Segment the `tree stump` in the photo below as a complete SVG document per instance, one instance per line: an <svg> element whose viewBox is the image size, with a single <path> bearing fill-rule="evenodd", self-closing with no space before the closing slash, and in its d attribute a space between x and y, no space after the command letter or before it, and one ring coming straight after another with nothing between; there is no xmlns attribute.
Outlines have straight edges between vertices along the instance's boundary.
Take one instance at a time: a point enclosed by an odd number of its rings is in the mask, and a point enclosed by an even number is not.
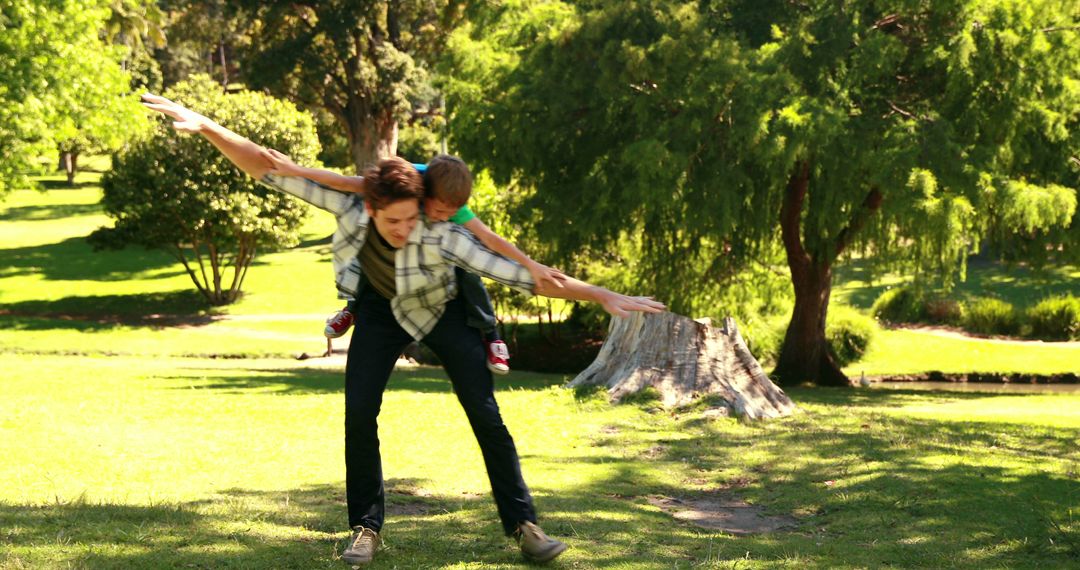
<svg viewBox="0 0 1080 570"><path fill-rule="evenodd" d="M685 405L698 396L718 395L733 414L748 419L762 419L789 415L796 408L789 397L771 381L746 346L732 318L726 317L722 328L712 327L708 321L701 322L668 312L654 314L634 313L627 318L613 317L607 338L594 362L570 383L570 387L597 385L606 385L613 401L651 386L659 391L665 406Z"/></svg>

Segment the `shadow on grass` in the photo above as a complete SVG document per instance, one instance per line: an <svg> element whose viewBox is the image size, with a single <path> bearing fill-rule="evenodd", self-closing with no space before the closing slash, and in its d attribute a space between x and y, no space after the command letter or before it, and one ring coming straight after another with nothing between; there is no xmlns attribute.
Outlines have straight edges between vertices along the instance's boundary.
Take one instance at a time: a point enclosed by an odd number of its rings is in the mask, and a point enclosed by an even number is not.
<svg viewBox="0 0 1080 570"><path fill-rule="evenodd" d="M1080 297L1080 282L1069 275L1076 269L1069 266L1046 267L1038 270L1025 266L1009 266L985 259L973 258L968 261L966 281L957 283L950 297L958 298L990 295L1005 300L1019 308L1031 306L1047 297L1068 294ZM870 309L875 301L889 286L875 283L883 276L871 274L870 264L862 260L846 261L837 271L834 286L846 285L846 304L862 309ZM861 282L859 285L850 284L854 281Z"/></svg>
<svg viewBox="0 0 1080 570"><path fill-rule="evenodd" d="M743 425L730 421L671 420L669 437L657 439L641 416L623 419L618 428L595 434L590 444L601 452L574 456L540 450L526 456L522 466L537 499L541 523L550 534L567 540L572 548L555 567L668 569L673 567L757 565L808 568L922 567L926 568L1075 567L1080 558L1080 523L1074 515L1080 496L1079 476L1039 468L1051 461L1078 461L1080 430L980 422L925 420L833 408L824 413L808 412L777 422ZM0 563L16 567L69 566L95 568L334 568L347 538L343 484L327 483L280 491L233 489L199 500L176 504L132 506L80 502L39 507L0 503ZM372 568L427 568L447 566L518 567L520 559L512 542L502 537L493 501L484 493L439 494L425 491L426 479L387 479L388 512L384 546ZM710 492L689 490L692 484L736 493L773 512L796 513L802 523L794 532L736 537L679 523L648 503L648 496L692 497ZM555 487L528 477L540 467L563 470L586 464L606 467ZM842 405L843 396L831 392L825 398ZM980 454L994 447L994 462ZM895 395L872 395L879 403Z"/></svg>
<svg viewBox="0 0 1080 570"><path fill-rule="evenodd" d="M101 207L97 204L80 204L66 204L31 206L10 207L0 211L0 221L42 221L73 217L83 216L101 213Z"/></svg>
<svg viewBox="0 0 1080 570"><path fill-rule="evenodd" d="M236 369L199 368L183 368L210 379L209 384L200 385L200 388L236 393L269 388L284 394L342 393L344 388L344 368L337 370L316 368L304 369L247 369L239 372L245 376L233 377ZM424 393L452 393L452 388L448 377L442 368L425 366L416 368L394 370L385 390ZM495 386L496 392L508 390L544 390L551 386L561 385L565 380L552 379L551 375L536 374L525 372L516 372L508 377L496 377ZM167 378L188 380L191 376L178 375Z"/></svg>
<svg viewBox="0 0 1080 570"><path fill-rule="evenodd" d="M84 188L100 186L100 180L96 179L86 180L78 180L73 183L69 183L65 178L61 179L53 178L41 178L38 181L43 189L51 191L76 190Z"/></svg>
<svg viewBox="0 0 1080 570"><path fill-rule="evenodd" d="M180 290L166 292L116 295L72 296L51 300L30 300L4 304L0 311L0 321L8 328L15 330L44 330L69 329L90 331L112 328L123 325L160 327L183 325L200 325L212 322L215 311L196 290Z"/></svg>
<svg viewBox="0 0 1080 570"><path fill-rule="evenodd" d="M71 280L124 281L132 279L145 272L174 267L175 271L157 275L162 278L185 274L182 268L176 260L162 251L150 250L135 246L116 251L93 251L85 237L73 237L56 243L0 250L5 260L4 266L0 271L0 278L28 275L40 275L49 280Z"/></svg>

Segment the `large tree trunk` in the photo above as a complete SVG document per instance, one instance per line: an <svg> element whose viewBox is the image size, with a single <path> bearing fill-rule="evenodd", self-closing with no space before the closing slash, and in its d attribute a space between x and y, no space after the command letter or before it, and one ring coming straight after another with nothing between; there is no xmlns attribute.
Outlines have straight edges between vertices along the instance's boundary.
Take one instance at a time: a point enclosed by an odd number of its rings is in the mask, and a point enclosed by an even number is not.
<svg viewBox="0 0 1080 570"><path fill-rule="evenodd" d="M382 113L374 115L365 109L351 114L346 124L351 154L357 174L361 173L363 169L376 163L381 159L396 155L398 138L398 122L388 113Z"/></svg>
<svg viewBox="0 0 1080 570"><path fill-rule="evenodd" d="M656 314L635 313L625 318L613 317L607 338L595 361L570 383L571 387L594 385L606 386L613 401L651 386L660 392L666 406L684 405L697 396L716 395L724 401L730 412L748 419L770 418L789 415L796 407L783 391L772 383L747 348L732 319L727 317L721 329L668 312Z"/></svg>
<svg viewBox="0 0 1080 570"><path fill-rule="evenodd" d="M824 261L814 258L803 246L801 234L801 212L809 186L810 163L802 162L796 166L787 186L780 217L782 237L795 291L795 305L773 375L781 385L795 385L805 382L822 385L847 386L851 383L837 365L829 349L825 335L826 318L831 288L831 261Z"/></svg>
<svg viewBox="0 0 1080 570"><path fill-rule="evenodd" d="M792 268L792 278L795 289L795 305L774 372L781 385L796 385L805 381L820 385L839 386L849 386L850 381L837 365L826 340L825 329L831 286L831 267L827 265L812 265L807 268Z"/></svg>

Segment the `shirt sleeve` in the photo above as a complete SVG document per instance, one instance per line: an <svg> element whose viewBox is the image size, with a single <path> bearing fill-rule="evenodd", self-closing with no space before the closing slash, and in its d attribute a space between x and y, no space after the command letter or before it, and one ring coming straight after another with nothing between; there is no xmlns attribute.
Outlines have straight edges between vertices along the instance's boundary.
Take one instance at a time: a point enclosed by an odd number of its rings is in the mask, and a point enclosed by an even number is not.
<svg viewBox="0 0 1080 570"><path fill-rule="evenodd" d="M527 269L521 265L489 250L470 232L459 225L450 225L449 230L444 234L441 245L442 257L449 262L475 274L487 277L507 285L526 295L534 295L535 282Z"/></svg>
<svg viewBox="0 0 1080 570"><path fill-rule="evenodd" d="M473 211L466 205L464 205L452 216L449 219L450 222L460 225L464 225L477 217Z"/></svg>
<svg viewBox="0 0 1080 570"><path fill-rule="evenodd" d="M259 181L264 185L278 191L295 196L316 207L340 215L356 205L357 201L363 199L357 194L337 191L326 187L306 178L294 176L283 176L272 174L267 174Z"/></svg>

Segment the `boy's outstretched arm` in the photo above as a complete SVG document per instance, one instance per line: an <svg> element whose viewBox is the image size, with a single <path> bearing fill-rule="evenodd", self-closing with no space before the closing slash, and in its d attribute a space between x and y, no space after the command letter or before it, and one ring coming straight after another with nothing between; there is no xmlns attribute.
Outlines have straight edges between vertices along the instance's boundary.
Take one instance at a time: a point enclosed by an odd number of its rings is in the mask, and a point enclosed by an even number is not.
<svg viewBox="0 0 1080 570"><path fill-rule="evenodd" d="M303 177L330 188L341 191L362 194L362 176L347 176L327 170L300 166L294 162L286 155L274 149L263 149L262 155L272 166L270 173L279 175Z"/></svg>
<svg viewBox="0 0 1080 570"><path fill-rule="evenodd" d="M462 226L474 234L485 247L495 252L519 263L527 269L538 286L542 284L549 288L560 288L566 277L561 271L536 262L511 243L494 232L478 218L472 218Z"/></svg>
<svg viewBox="0 0 1080 570"><path fill-rule="evenodd" d="M262 156L263 147L218 124L206 117L163 97L147 93L142 96L142 102L145 107L162 113L174 119L173 126L177 131L199 134L203 136L222 152L229 160L246 173L257 179L261 179L271 169L271 163Z"/></svg>

